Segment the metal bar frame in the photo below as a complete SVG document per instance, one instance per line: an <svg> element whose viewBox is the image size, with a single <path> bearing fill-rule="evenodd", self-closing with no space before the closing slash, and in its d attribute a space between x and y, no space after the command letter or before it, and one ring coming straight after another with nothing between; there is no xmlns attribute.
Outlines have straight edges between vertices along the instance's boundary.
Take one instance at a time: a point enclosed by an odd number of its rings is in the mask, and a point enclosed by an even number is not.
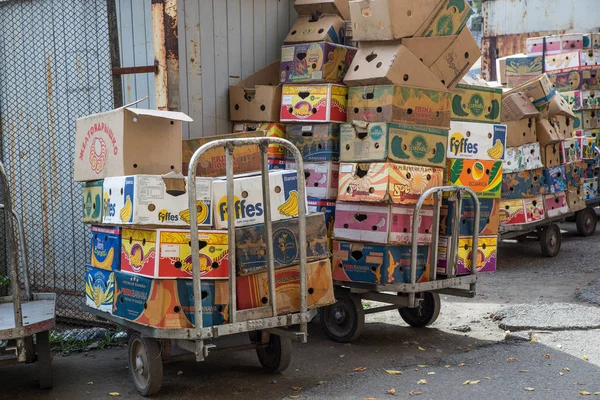
<svg viewBox="0 0 600 400"><path fill-rule="evenodd" d="M19 242L22 257L23 265L23 282L25 294L25 301L29 301L31 298L30 286L29 275L29 270L28 255L23 225L22 220L13 208L12 213L16 225L15 225L18 232ZM0 204L0 210L5 210L4 204Z"/></svg>

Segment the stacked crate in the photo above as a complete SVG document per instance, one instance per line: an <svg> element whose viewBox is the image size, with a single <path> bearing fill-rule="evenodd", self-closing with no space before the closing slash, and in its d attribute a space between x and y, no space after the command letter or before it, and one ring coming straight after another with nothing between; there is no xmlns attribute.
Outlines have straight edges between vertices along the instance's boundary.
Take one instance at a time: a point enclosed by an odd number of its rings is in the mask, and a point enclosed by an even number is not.
<svg viewBox="0 0 600 400"><path fill-rule="evenodd" d="M352 36L360 47L344 80L349 87L348 98L347 123L341 126L340 171L333 244L333 280L386 284L409 282L414 204L427 189L443 184L450 117L451 90L480 56L480 51L465 23L472 10L465 1L451 7L449 1L429 1L425 4L379 0L350 1ZM417 282L430 280L430 250L433 210L424 206L414 229L418 229ZM431 198L425 204L431 206Z"/></svg>
<svg viewBox="0 0 600 400"><path fill-rule="evenodd" d="M496 270L497 258L497 239L499 220L499 200L502 182L503 164L506 145L506 125L500 125L502 100L502 90L484 86L466 85L459 85L453 90L451 124L447 150L448 166L448 184L469 187L476 193L480 203L479 236L478 248L474 250L472 241L474 216L474 204L471 198L463 199L460 215L456 215L455 206L456 198L444 199L440 229L441 238L439 252L438 273L445 276L451 272L447 270L448 247L455 224L459 224L457 275L469 274L471 270L471 253L477 250L478 258L476 267L478 272L492 272Z"/></svg>

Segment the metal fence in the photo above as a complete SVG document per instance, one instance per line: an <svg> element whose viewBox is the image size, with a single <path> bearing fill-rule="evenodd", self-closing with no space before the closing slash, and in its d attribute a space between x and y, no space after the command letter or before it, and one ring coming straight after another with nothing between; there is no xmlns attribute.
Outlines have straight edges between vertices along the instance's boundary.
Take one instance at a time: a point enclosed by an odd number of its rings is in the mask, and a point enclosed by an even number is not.
<svg viewBox="0 0 600 400"><path fill-rule="evenodd" d="M33 291L49 291L58 293L57 314L64 320L81 323L91 318L82 311L85 267L90 257L88 228L82 224L81 184L73 182L74 122L78 117L113 109L113 82L110 50L107 0L0 0L0 158L8 170L15 208L24 221L30 264L30 279ZM6 252L4 240L4 226L0 225L0 274L6 271Z"/></svg>

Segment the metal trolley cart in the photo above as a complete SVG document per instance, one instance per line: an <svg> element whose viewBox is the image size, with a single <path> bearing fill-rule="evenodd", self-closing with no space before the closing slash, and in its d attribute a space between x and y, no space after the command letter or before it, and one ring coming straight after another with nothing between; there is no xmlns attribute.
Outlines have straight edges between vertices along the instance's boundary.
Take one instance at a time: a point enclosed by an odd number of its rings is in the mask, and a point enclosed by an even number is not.
<svg viewBox="0 0 600 400"><path fill-rule="evenodd" d="M402 319L412 327L424 327L434 322L439 315L441 304L440 293L450 295L471 298L475 297L477 276L476 268L472 268L469 275L457 276L459 223L453 224L452 236L449 240L447 257L448 263L448 274L443 278L437 276L438 247L441 199L444 193L456 195L455 214L459 216L465 194L472 198L475 208L473 234L473 248L478 248L480 204L476 194L468 187L444 186L429 189L420 196L413 213L412 226L417 226L421 209L425 201L432 195L434 201L432 239L430 246L430 257L431 273L429 282L417 282L416 270L417 262L418 230L413 228L410 271L410 283L394 284L380 284L334 281L336 304L320 308L320 318L323 329L332 340L344 343L351 342L359 337L364 327L365 315L397 309ZM389 304L381 307L363 309L362 299L380 302ZM471 265L475 267L477 259L477 251L471 254Z"/></svg>
<svg viewBox="0 0 600 400"><path fill-rule="evenodd" d="M12 199L7 176L3 165L0 161L0 186L4 203L0 205L5 214L6 234L12 295L0 298L0 341L7 341L7 346L0 348L0 365L23 363L37 363L39 384L41 388L52 388L52 371L51 367L52 359L49 338L49 330L55 327L55 311L56 295L52 293L30 293L25 237L22 222L12 208ZM23 290L22 294L19 276L18 265L19 247L22 256L23 274L22 272ZM17 236L20 240L17 247Z"/></svg>
<svg viewBox="0 0 600 400"><path fill-rule="evenodd" d="M229 262L229 323L216 326L202 326L200 262L197 213L190 212L195 327L187 329L167 329L144 326L86 306L87 311L129 329L129 369L134 383L140 394L146 396L159 392L163 376L163 362L169 359L172 349L176 347L195 356L196 361L203 361L210 353L222 350L242 350L255 349L262 367L269 372L280 372L287 368L291 360L292 340L307 342L307 324L316 314L316 310L308 310L307 300L306 219L306 202L298 201L300 260L300 312L277 315L270 198L268 171L268 145L284 146L294 156L298 173L298 199L305 199L305 181L302 156L298 149L288 141L280 138L261 137L253 138L218 140L203 145L194 153L189 166L189 200L190 210L196 209L196 170L201 156L210 149L225 148L228 189L227 200ZM233 170L233 151L236 146L258 145L261 151L261 164L266 244L269 297L267 306L246 310L237 310L236 298L235 227L231 221L235 221ZM249 334L251 343L228 347L221 347L211 341L218 338L241 333Z"/></svg>
<svg viewBox="0 0 600 400"><path fill-rule="evenodd" d="M600 206L600 197L597 198L586 200L586 208L583 209L576 212L572 222L576 223L577 232L582 236L591 236L595 233L597 224L597 215L595 209L596 207ZM595 146L594 151L596 155L596 160L600 160L600 149Z"/></svg>

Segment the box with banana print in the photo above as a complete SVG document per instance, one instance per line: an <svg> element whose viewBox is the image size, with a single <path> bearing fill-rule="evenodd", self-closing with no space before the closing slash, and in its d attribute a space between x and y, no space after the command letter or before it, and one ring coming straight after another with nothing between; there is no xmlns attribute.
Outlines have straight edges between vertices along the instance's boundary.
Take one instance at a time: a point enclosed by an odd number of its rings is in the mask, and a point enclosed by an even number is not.
<svg viewBox="0 0 600 400"><path fill-rule="evenodd" d="M185 226L190 224L190 214L188 204L188 185L187 178L177 174L170 174L166 175L137 175L107 178L104 182L103 192L104 210L103 223L118 225L156 225ZM212 178L196 178L198 226L212 226L212 213L211 202Z"/></svg>
<svg viewBox="0 0 600 400"><path fill-rule="evenodd" d="M460 121L490 123L501 123L502 89L471 85L459 84L452 90L452 111L451 116L452 120Z"/></svg>
<svg viewBox="0 0 600 400"><path fill-rule="evenodd" d="M480 123L452 121L448 138L447 155L448 159L467 159L478 160L503 161L505 150L507 129L505 125L486 124Z"/></svg>
<svg viewBox="0 0 600 400"><path fill-rule="evenodd" d="M91 266L97 268L110 271L120 270L121 233L121 228L108 226L99 226L93 225L91 228Z"/></svg>
<svg viewBox="0 0 600 400"><path fill-rule="evenodd" d="M102 199L103 193L103 180L98 181L84 182L82 186L83 202L83 223L101 223L103 215L103 203Z"/></svg>
<svg viewBox="0 0 600 400"><path fill-rule="evenodd" d="M92 308L105 312L112 313L114 297L115 281L114 272L93 267L87 264L85 277L86 289L85 295L86 299L86 305Z"/></svg>

